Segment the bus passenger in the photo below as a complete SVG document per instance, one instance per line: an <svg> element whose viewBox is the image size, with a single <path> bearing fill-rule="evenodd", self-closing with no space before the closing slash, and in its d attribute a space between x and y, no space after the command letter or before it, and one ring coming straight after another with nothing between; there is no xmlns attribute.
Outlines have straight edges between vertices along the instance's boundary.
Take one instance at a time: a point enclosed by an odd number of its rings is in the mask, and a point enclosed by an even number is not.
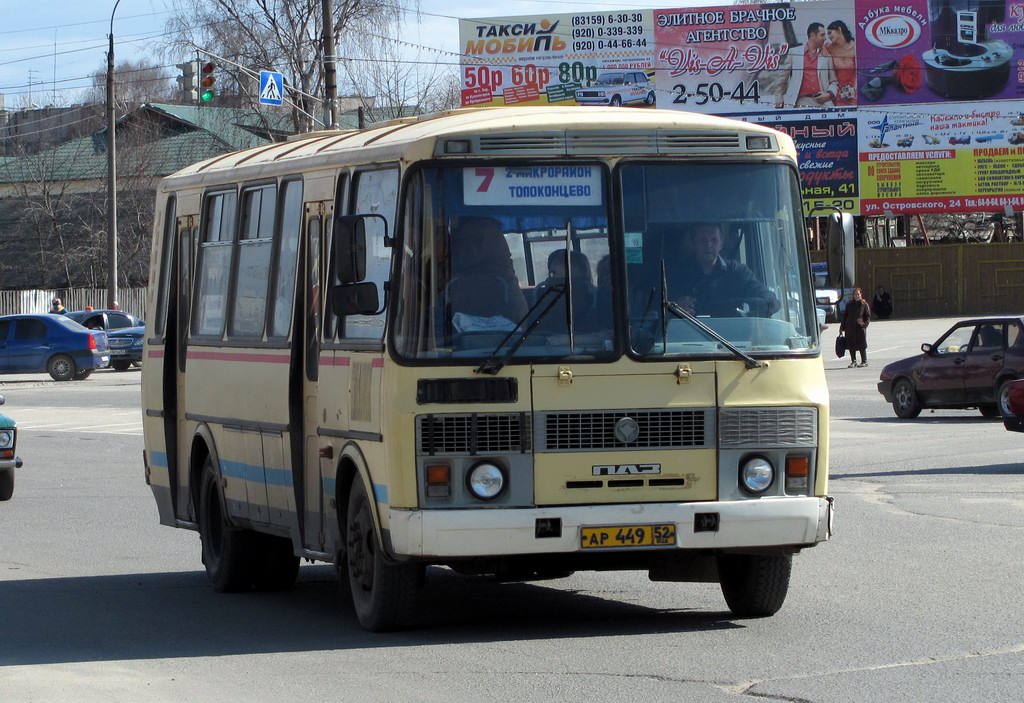
<svg viewBox="0 0 1024 703"><path fill-rule="evenodd" d="M520 321L526 313L527 305L515 272L509 247L499 222L491 217L462 217L452 230L451 265L452 277L448 286L448 301L453 318L459 314L476 318L502 317L509 322L507 328Z"/></svg>
<svg viewBox="0 0 1024 703"><path fill-rule="evenodd" d="M745 302L757 316L768 316L779 310L780 304L777 298L764 284L760 282L749 268L740 262L723 258L720 254L722 247L722 234L719 225L711 223L702 223L694 226L686 236L692 258L673 266L669 261L669 296L691 314L712 315L735 315L735 309Z"/></svg>

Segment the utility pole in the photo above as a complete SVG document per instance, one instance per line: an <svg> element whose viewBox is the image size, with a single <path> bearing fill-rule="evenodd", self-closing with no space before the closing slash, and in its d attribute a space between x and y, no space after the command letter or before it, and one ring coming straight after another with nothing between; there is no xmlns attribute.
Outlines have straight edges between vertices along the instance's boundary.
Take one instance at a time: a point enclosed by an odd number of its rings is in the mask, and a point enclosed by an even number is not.
<svg viewBox="0 0 1024 703"><path fill-rule="evenodd" d="M117 273L118 269L117 252L117 208L116 185L116 149L114 99L114 42L113 27L114 15L120 0L116 0L111 15L109 41L107 57L106 92L107 139L107 183L108 231L107 244L108 252L107 297L106 302L108 309L112 309L117 301Z"/></svg>
<svg viewBox="0 0 1024 703"><path fill-rule="evenodd" d="M336 121L337 90L336 77L336 64L332 0L322 0L323 23L324 79L325 92L324 107L324 125L327 130L335 127Z"/></svg>

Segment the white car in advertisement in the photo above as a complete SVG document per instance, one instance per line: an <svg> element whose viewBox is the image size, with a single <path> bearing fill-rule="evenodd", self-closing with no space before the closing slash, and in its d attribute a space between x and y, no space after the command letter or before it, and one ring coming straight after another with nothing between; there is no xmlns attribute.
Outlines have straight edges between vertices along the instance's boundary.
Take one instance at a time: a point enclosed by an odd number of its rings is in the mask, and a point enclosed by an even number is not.
<svg viewBox="0 0 1024 703"><path fill-rule="evenodd" d="M606 105L617 106L637 102L641 102L647 105L654 105L656 100L654 85L644 71L618 71L601 73L590 87L577 89L575 95L577 103L581 105Z"/></svg>

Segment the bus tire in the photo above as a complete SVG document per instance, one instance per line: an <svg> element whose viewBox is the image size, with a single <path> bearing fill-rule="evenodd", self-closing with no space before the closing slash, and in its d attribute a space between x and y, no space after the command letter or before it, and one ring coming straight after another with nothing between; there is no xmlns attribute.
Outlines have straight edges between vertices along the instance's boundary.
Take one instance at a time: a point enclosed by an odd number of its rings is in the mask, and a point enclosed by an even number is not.
<svg viewBox="0 0 1024 703"><path fill-rule="evenodd" d="M787 596L792 566L792 555L719 554L717 563L721 588L730 611L738 617L764 617L774 615L782 606Z"/></svg>
<svg viewBox="0 0 1024 703"><path fill-rule="evenodd" d="M398 630L410 625L415 615L419 583L419 569L417 565L389 563L382 551L376 535L368 494L362 480L356 476L349 495L345 534L347 573L354 610L361 626L367 630L377 632Z"/></svg>
<svg viewBox="0 0 1024 703"><path fill-rule="evenodd" d="M253 582L256 589L264 591L286 591L293 587L298 574L301 559L294 554L291 539L258 533L253 533L251 537L254 560L253 569Z"/></svg>
<svg viewBox="0 0 1024 703"><path fill-rule="evenodd" d="M236 592L250 589L253 583L252 572L252 534L230 525L224 512L224 501L219 477L213 466L212 458L208 455L204 462L200 487L199 527L202 549L202 561L216 592Z"/></svg>

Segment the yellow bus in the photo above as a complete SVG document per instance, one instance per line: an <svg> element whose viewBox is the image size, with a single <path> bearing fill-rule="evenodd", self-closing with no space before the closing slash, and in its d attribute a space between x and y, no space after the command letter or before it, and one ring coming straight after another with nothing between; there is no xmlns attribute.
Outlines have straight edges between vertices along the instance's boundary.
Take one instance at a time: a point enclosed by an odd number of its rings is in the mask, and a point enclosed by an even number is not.
<svg viewBox="0 0 1024 703"><path fill-rule="evenodd" d="M210 159L165 178L158 187L143 372L145 471L163 524L198 531L206 570L217 591L291 588L301 559L335 563L362 626L375 631L413 624L431 566L507 580L549 579L584 570L641 570L657 581L719 582L729 609L740 617L774 615L787 595L793 555L831 537L832 499L827 495L829 406L800 200L796 153L788 136L756 125L662 109L474 108L390 122L362 130L321 132Z"/></svg>

